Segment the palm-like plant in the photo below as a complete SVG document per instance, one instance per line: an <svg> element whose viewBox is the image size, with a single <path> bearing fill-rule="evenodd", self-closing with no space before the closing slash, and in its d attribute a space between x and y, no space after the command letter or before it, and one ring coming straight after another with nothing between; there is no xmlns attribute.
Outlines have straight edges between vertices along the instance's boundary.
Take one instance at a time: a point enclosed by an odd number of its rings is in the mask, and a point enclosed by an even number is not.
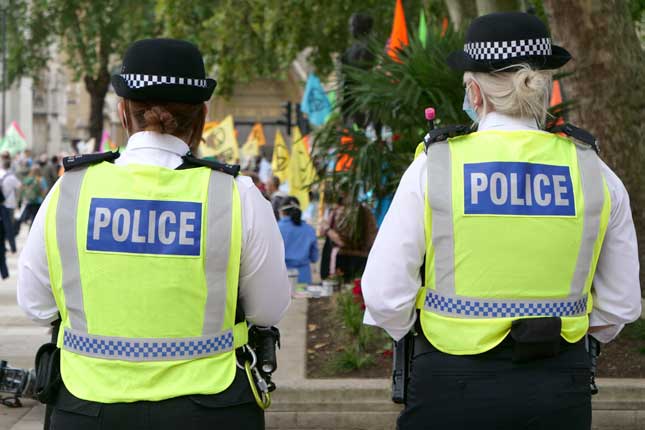
<svg viewBox="0 0 645 430"><path fill-rule="evenodd" d="M366 197L378 200L394 192L403 173L412 160L415 150L427 131L424 109L432 105L438 113L437 126L467 122L467 116L461 111L464 93L461 75L449 69L444 60L451 51L463 49L463 34L450 28L443 35L440 25L429 25L427 42L425 48L417 35L412 35L409 46L397 52L399 61L392 60L384 49L382 43L375 42L370 46L376 57L376 67L368 71L344 65L341 72L354 84L343 94L344 104L349 106L349 114L359 112L368 114L371 123L384 126L391 130L391 136L369 133L358 127L344 128L342 118L338 114L329 120L325 126L317 132L315 141L320 177L326 182L326 189L333 195L344 194L355 206ZM329 169L344 155L353 159L351 166L345 169ZM358 211L349 211L357 216Z"/></svg>

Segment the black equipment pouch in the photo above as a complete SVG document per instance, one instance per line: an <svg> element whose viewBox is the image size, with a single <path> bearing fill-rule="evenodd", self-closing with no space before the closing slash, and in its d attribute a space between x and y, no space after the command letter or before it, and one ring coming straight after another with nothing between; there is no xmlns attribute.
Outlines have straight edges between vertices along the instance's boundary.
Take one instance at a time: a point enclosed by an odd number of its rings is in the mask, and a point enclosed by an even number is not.
<svg viewBox="0 0 645 430"><path fill-rule="evenodd" d="M36 377L34 389L35 398L42 403L47 404L53 404L56 398L60 385L62 381L60 373L60 350L55 343L46 343L41 346L37 352L35 361Z"/></svg>
<svg viewBox="0 0 645 430"><path fill-rule="evenodd" d="M513 321L510 334L515 343L513 353L513 362L520 363L557 356L560 351L561 318L557 317L544 317L542 318L531 318L521 319Z"/></svg>
<svg viewBox="0 0 645 430"><path fill-rule="evenodd" d="M599 390L595 380L597 369L597 360L600 355L601 349L601 343L592 336L588 334L585 338L585 347L588 352L590 359L590 386L591 394L594 395L598 394Z"/></svg>
<svg viewBox="0 0 645 430"><path fill-rule="evenodd" d="M392 402L399 404L405 404L410 367L413 352L414 338L414 333L411 331L403 338L398 341L393 341L393 347L394 351L393 356L392 387Z"/></svg>

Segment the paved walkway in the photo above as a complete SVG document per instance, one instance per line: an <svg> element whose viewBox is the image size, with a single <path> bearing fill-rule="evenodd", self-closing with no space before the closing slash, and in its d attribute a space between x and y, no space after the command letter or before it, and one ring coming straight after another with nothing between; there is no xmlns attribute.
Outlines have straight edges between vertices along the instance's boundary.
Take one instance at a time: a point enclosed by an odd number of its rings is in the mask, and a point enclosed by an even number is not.
<svg viewBox="0 0 645 430"><path fill-rule="evenodd" d="M7 253L7 261L10 275L8 279L0 281L0 359L7 360L10 366L29 368L34 367L34 357L38 347L49 339L49 328L38 326L28 319L17 305L16 298L17 266L18 254ZM38 402L24 399L22 408L10 409L0 404L0 430L42 430L42 418L44 409ZM27 227L23 226L22 233L18 239L18 251L20 251L27 235Z"/></svg>
<svg viewBox="0 0 645 430"><path fill-rule="evenodd" d="M11 366L29 368L33 367L34 356L39 346L50 338L48 328L38 326L26 317L16 302L17 263L18 255L7 253L10 278L0 282L0 359L7 360ZM278 369L274 378L278 386L297 385L305 378L305 347L306 299L296 299L292 303L287 313L279 326L282 332L281 349L279 353ZM0 404L0 430L41 430L43 425L44 407L35 401L23 400L23 408L11 409ZM26 238L27 229L23 227L23 232L18 241L19 252Z"/></svg>

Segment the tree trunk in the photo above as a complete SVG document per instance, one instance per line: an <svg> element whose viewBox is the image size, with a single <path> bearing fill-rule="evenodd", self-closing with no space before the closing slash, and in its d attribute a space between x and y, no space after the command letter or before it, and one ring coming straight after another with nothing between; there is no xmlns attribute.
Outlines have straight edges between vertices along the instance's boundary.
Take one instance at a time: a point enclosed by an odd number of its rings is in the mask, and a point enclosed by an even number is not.
<svg viewBox="0 0 645 430"><path fill-rule="evenodd" d="M544 0L544 6L555 41L560 41L574 58L564 71L576 71L573 76L565 78L562 83L566 97L577 104L570 116L570 122L588 130L599 139L602 157L624 182L630 194L632 212L637 230L641 262L645 262L645 176L642 171L645 166L645 122L642 117L645 110L645 58L629 12L627 2L623 0ZM645 285L645 271L641 269L641 286Z"/></svg>
<svg viewBox="0 0 645 430"><path fill-rule="evenodd" d="M110 77L107 68L100 70L96 78L85 76L84 79L85 85L90 97L89 131L90 137L95 139L95 148L98 149L103 132L104 116L103 114L106 94L109 87Z"/></svg>
<svg viewBox="0 0 645 430"><path fill-rule="evenodd" d="M477 16L476 4L471 0L445 0L445 4L448 10L452 22L455 28L459 28L463 25L467 25L471 20Z"/></svg>
<svg viewBox="0 0 645 430"><path fill-rule="evenodd" d="M519 11L519 4L517 0L477 0L476 2L478 14L479 16L495 12Z"/></svg>

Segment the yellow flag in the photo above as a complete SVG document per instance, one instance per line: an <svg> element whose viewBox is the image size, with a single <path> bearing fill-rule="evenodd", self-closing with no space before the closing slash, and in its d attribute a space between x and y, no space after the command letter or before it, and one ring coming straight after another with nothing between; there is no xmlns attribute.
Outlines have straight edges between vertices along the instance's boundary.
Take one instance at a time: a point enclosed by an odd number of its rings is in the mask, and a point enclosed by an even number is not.
<svg viewBox="0 0 645 430"><path fill-rule="evenodd" d="M218 121L205 122L203 132L205 133L212 129L212 128L217 126L219 124Z"/></svg>
<svg viewBox="0 0 645 430"><path fill-rule="evenodd" d="M311 184L316 181L317 177L316 172L307 147L305 139L301 136L301 132L297 126L292 129L292 147L289 176L290 194L298 198L302 210L304 211L309 205L309 193Z"/></svg>
<svg viewBox="0 0 645 430"><path fill-rule="evenodd" d="M279 130L276 131L272 161L271 166L272 164L273 175L278 177L282 183L287 181L289 177L289 167L290 159L289 152L283 137Z"/></svg>
<svg viewBox="0 0 645 430"><path fill-rule="evenodd" d="M230 164L235 164L239 162L239 147L235 133L233 117L229 115L216 126L203 133L203 137L205 141L201 146L201 155L205 157L215 157Z"/></svg>
<svg viewBox="0 0 645 430"><path fill-rule="evenodd" d="M265 144L265 139L261 123L256 123L253 127L245 143L241 148L241 154L243 159L251 159L260 155L259 147Z"/></svg>
<svg viewBox="0 0 645 430"><path fill-rule="evenodd" d="M252 136L257 142L258 146L263 146L266 144L266 140L262 125L261 123L256 123L253 127L251 131L250 137Z"/></svg>

